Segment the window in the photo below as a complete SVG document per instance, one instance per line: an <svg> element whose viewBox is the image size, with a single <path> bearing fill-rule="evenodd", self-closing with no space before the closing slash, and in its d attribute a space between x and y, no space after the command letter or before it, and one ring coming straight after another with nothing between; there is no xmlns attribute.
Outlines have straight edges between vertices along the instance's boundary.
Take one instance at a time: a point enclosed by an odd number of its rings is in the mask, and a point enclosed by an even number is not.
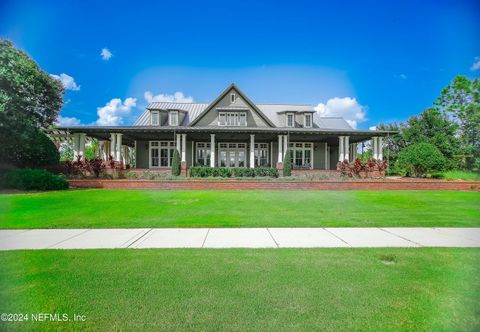
<svg viewBox="0 0 480 332"><path fill-rule="evenodd" d="M291 152L291 158L292 164L294 168L313 168L313 162L312 164L313 156L313 143L290 143L289 145Z"/></svg>
<svg viewBox="0 0 480 332"><path fill-rule="evenodd" d="M218 147L219 147L218 157L219 159L219 166L224 167L246 167L246 150L247 144L243 143L219 143Z"/></svg>
<svg viewBox="0 0 480 332"><path fill-rule="evenodd" d="M247 126L247 116L246 112L219 112L218 119L218 125L221 126Z"/></svg>
<svg viewBox="0 0 480 332"><path fill-rule="evenodd" d="M209 166L210 164L210 154L211 152L210 147L210 143L204 143L198 142L200 143L196 143L196 159L195 164L198 166Z"/></svg>
<svg viewBox="0 0 480 332"><path fill-rule="evenodd" d="M292 113L287 113L286 116L286 126L289 127L294 127L294 114Z"/></svg>
<svg viewBox="0 0 480 332"><path fill-rule="evenodd" d="M159 124L159 112L157 111L151 111L151 125L154 126L158 126Z"/></svg>
<svg viewBox="0 0 480 332"><path fill-rule="evenodd" d="M236 97L235 93L232 93L231 96L231 103L234 103L236 101Z"/></svg>
<svg viewBox="0 0 480 332"><path fill-rule="evenodd" d="M254 152L255 158L255 167L267 167L269 166L268 149L268 143L255 143L255 148Z"/></svg>
<svg viewBox="0 0 480 332"><path fill-rule="evenodd" d="M169 114L169 125L172 126L178 126L178 111L170 111Z"/></svg>
<svg viewBox="0 0 480 332"><path fill-rule="evenodd" d="M307 128L311 128L312 126L312 114L306 113L305 116L304 127Z"/></svg>
<svg viewBox="0 0 480 332"><path fill-rule="evenodd" d="M149 145L150 155L150 168L163 167L171 167L174 152L175 148L175 145L173 141L150 141L150 147Z"/></svg>

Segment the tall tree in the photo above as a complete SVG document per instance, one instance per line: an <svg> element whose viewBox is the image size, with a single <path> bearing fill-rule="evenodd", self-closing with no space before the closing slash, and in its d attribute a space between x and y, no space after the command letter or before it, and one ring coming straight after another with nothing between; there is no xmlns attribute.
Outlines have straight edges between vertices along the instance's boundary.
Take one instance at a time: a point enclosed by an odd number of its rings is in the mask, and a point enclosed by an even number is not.
<svg viewBox="0 0 480 332"><path fill-rule="evenodd" d="M2 162L12 163L22 166L38 166L38 162L31 159L36 155L34 149L48 151L48 155L53 155L55 147L53 142L38 137L45 134L40 130L53 124L63 104L64 89L61 83L51 77L45 72L25 53L15 48L10 41L0 39L0 143L0 157ZM44 160L50 163L53 159L49 157ZM45 145L39 149L38 144Z"/></svg>
<svg viewBox="0 0 480 332"><path fill-rule="evenodd" d="M480 167L480 79L476 78L471 80L464 76L456 76L453 80L450 85L443 89L435 104L436 108L448 116L453 118L459 124L458 135L461 141L462 153L470 155L474 157L466 159L470 168L476 163L476 168Z"/></svg>

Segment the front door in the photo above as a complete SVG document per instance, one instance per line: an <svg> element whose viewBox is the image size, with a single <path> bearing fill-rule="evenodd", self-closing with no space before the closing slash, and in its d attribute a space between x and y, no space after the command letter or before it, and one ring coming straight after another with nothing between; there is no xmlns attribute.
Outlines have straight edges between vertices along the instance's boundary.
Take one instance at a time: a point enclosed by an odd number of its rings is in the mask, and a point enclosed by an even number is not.
<svg viewBox="0 0 480 332"><path fill-rule="evenodd" d="M218 143L218 150L219 166L224 167L246 167L246 143Z"/></svg>

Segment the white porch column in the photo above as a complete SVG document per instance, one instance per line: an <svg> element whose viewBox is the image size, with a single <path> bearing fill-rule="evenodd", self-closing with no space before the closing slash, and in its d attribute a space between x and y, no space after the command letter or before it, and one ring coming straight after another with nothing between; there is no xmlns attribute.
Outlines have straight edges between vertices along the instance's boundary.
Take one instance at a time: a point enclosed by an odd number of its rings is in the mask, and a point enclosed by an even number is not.
<svg viewBox="0 0 480 332"><path fill-rule="evenodd" d="M288 135L284 135L283 140L283 157L284 159L288 150L289 141L288 140Z"/></svg>
<svg viewBox="0 0 480 332"><path fill-rule="evenodd" d="M377 152L378 158L379 160L383 160L383 148L382 150L383 144L383 137L378 137L377 140L378 140L377 147Z"/></svg>
<svg viewBox="0 0 480 332"><path fill-rule="evenodd" d="M255 138L254 140L255 135L253 134L251 134L250 137L250 168L254 168L255 166L255 161L254 146Z"/></svg>
<svg viewBox="0 0 480 332"><path fill-rule="evenodd" d="M181 162L186 162L186 134L182 134L182 143Z"/></svg>
<svg viewBox="0 0 480 332"><path fill-rule="evenodd" d="M117 133L116 146L116 161L122 161L122 135L121 133Z"/></svg>
<svg viewBox="0 0 480 332"><path fill-rule="evenodd" d="M137 156L136 158L137 150L137 140L135 140L134 143L134 149L133 153L134 161L134 168L138 167L137 166L136 163L137 165Z"/></svg>
<svg viewBox="0 0 480 332"><path fill-rule="evenodd" d="M75 161L77 158L79 154L79 134L75 133L74 133L72 137L73 149L73 160Z"/></svg>
<svg viewBox="0 0 480 332"><path fill-rule="evenodd" d="M325 152L324 150L325 165L324 169L327 170L328 170L328 144L326 141L324 144L324 148Z"/></svg>
<svg viewBox="0 0 480 332"><path fill-rule="evenodd" d="M349 136L345 136L344 139L344 160L350 161L350 153L349 149L350 147L349 140Z"/></svg>
<svg viewBox="0 0 480 332"><path fill-rule="evenodd" d="M111 155L114 161L115 159L116 161L116 138L117 136L114 132L113 134L112 132L110 141L111 141L110 145L110 149L108 159Z"/></svg>
<svg viewBox="0 0 480 332"><path fill-rule="evenodd" d="M85 143L86 135L87 134L81 133L79 137L79 153L81 156L81 160L84 160L85 158Z"/></svg>
<svg viewBox="0 0 480 332"><path fill-rule="evenodd" d="M278 163L282 163L283 161L283 135L278 135Z"/></svg>
<svg viewBox="0 0 480 332"><path fill-rule="evenodd" d="M374 159L378 159L378 148L377 137L373 137L372 140L373 156Z"/></svg>
<svg viewBox="0 0 480 332"><path fill-rule="evenodd" d="M181 150L181 134L177 134L176 137L176 148L180 154Z"/></svg>
<svg viewBox="0 0 480 332"><path fill-rule="evenodd" d="M215 167L216 163L215 162L216 149L215 148L215 134L211 134L211 140L210 157L210 167Z"/></svg>
<svg viewBox="0 0 480 332"><path fill-rule="evenodd" d="M339 161L344 161L345 159L344 146L345 148L344 141L344 136L339 136Z"/></svg>

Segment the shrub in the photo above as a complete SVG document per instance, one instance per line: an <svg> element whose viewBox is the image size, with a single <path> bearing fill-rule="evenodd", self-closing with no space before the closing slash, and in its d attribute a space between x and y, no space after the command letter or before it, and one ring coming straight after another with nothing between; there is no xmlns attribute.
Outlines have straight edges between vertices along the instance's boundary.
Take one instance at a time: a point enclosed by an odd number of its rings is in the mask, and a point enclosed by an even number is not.
<svg viewBox="0 0 480 332"><path fill-rule="evenodd" d="M254 169L255 175L255 177L268 177L277 178L278 176L278 171L276 168L270 167L272 168L266 167L259 167L261 168L256 168Z"/></svg>
<svg viewBox="0 0 480 332"><path fill-rule="evenodd" d="M6 187L9 188L24 190L63 190L68 189L69 183L62 177L48 172L43 170L37 169L27 169L21 169L9 172L6 176Z"/></svg>
<svg viewBox="0 0 480 332"><path fill-rule="evenodd" d="M283 176L291 176L292 165L291 156L292 151L288 149L285 154L285 156L283 162Z"/></svg>
<svg viewBox="0 0 480 332"><path fill-rule="evenodd" d="M416 143L418 144L413 144L400 151L398 155L396 167L402 175L417 177L424 177L435 172L442 171L445 167L446 161L443 155L436 146L428 143Z"/></svg>
<svg viewBox="0 0 480 332"><path fill-rule="evenodd" d="M179 176L181 173L181 163L180 154L178 150L176 149L175 148L172 160L172 166L171 171L173 176Z"/></svg>
<svg viewBox="0 0 480 332"><path fill-rule="evenodd" d="M85 161L86 167L90 173L92 171L97 178L101 175L100 174L105 168L106 167L101 158L97 157L96 158L90 159Z"/></svg>
<svg viewBox="0 0 480 332"><path fill-rule="evenodd" d="M233 176L237 178L244 177L253 177L255 176L255 172L253 168L238 167L238 168L232 168Z"/></svg>

